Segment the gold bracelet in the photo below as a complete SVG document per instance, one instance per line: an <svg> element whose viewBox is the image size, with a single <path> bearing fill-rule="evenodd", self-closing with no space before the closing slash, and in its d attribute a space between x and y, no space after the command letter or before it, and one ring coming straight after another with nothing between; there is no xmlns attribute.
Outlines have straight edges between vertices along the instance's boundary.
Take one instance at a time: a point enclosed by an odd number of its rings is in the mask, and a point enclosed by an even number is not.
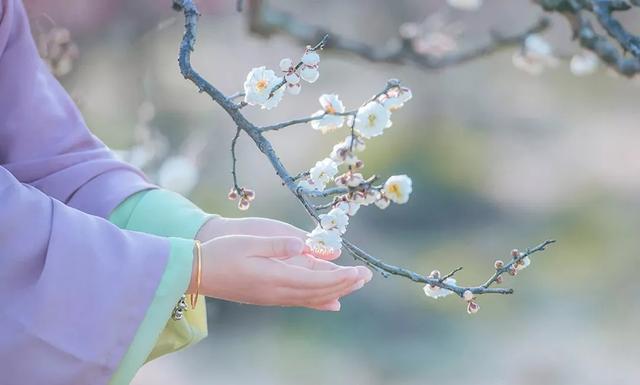
<svg viewBox="0 0 640 385"><path fill-rule="evenodd" d="M201 282L202 270L202 259L201 242L196 239L194 246L196 261L196 284L195 293L190 294L190 304L192 309L195 309L198 299Z"/></svg>

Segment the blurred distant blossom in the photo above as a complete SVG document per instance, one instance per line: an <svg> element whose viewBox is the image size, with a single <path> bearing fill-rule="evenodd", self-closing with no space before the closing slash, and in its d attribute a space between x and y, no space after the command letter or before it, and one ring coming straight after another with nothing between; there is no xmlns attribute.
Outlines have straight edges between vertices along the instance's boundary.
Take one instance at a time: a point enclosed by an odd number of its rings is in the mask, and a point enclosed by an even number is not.
<svg viewBox="0 0 640 385"><path fill-rule="evenodd" d="M451 7L462 10L469 11L474 11L478 9L482 6L483 2L482 0L447 0L447 2Z"/></svg>
<svg viewBox="0 0 640 385"><path fill-rule="evenodd" d="M514 66L533 75L538 75L542 73L546 67L556 67L558 64L558 60L553 54L552 46L543 38L539 35L535 34L530 34L524 41L522 48L514 54L512 59Z"/></svg>
<svg viewBox="0 0 640 385"><path fill-rule="evenodd" d="M176 155L166 159L159 168L157 172L157 180L160 186L165 188L185 195L190 193L197 184L199 177L199 171L194 161L182 155Z"/></svg>
<svg viewBox="0 0 640 385"><path fill-rule="evenodd" d="M598 56L594 53L590 51L585 50L572 56L570 63L570 70L574 75L578 76L582 76L589 75L593 73L597 70L599 64L599 60Z"/></svg>

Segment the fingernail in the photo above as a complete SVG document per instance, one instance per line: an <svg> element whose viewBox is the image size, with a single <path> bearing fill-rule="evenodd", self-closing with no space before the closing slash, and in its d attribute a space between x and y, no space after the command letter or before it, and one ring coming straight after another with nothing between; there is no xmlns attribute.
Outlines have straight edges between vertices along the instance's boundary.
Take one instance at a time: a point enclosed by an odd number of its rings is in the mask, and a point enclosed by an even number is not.
<svg viewBox="0 0 640 385"><path fill-rule="evenodd" d="M329 310L334 311L340 311L341 307L341 303L340 302L336 302L332 304L331 304L329 308Z"/></svg>

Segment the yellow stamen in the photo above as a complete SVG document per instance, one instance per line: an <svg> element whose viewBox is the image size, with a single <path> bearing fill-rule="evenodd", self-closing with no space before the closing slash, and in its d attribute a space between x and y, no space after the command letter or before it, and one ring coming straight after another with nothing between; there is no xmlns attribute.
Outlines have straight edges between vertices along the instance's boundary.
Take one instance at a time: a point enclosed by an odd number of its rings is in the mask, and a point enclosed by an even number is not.
<svg viewBox="0 0 640 385"><path fill-rule="evenodd" d="M400 193L400 188L398 184L391 184L388 188L388 193L398 195L399 197Z"/></svg>
<svg viewBox="0 0 640 385"><path fill-rule="evenodd" d="M264 79L260 79L256 84L256 86L255 86L258 91L262 91L266 89L268 85L268 81Z"/></svg>
<svg viewBox="0 0 640 385"><path fill-rule="evenodd" d="M378 117L374 114L372 114L368 116L369 127L370 126L374 126L377 118Z"/></svg>

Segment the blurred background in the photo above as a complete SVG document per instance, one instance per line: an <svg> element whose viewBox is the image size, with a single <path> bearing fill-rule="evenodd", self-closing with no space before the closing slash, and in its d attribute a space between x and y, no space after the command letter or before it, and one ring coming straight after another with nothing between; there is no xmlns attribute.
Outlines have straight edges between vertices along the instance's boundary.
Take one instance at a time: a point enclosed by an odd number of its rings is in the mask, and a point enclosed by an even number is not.
<svg viewBox="0 0 640 385"><path fill-rule="evenodd" d="M133 384L335 384L433 384L516 385L539 384L640 384L640 283L639 242L640 216L640 115L638 82L616 76L602 66L589 76L575 76L564 59L579 52L564 19L552 17L553 27L543 34L562 60L536 77L513 66L513 48L460 66L430 72L410 66L370 63L347 53L321 53L320 80L304 86L300 96L286 95L279 108L267 112L249 106L244 112L257 123L266 124L309 115L320 108L316 98L323 93L338 93L348 109L355 108L392 78L399 78L413 90L413 100L393 115L394 125L382 136L369 141L362 157L366 172L385 176L407 173L413 180L413 195L407 205L393 205L383 212L372 206L362 209L350 226L349 237L382 259L423 273L465 266L456 276L461 283L479 284L491 275L495 258L507 259L510 249L531 247L550 237L559 242L534 258L531 267L504 283L517 291L513 296L481 296L479 314L467 315L464 302L453 296L438 300L425 297L421 287L404 279L376 277L366 288L344 299L341 313L248 306L209 300L209 338L195 347L155 360L141 369ZM238 144L240 184L255 189L258 196L246 214L225 198L231 185L229 146L235 131L231 118L180 76L176 61L183 20L164 0L26 0L34 35L63 85L74 97L94 133L127 160L145 169L153 180L184 193L204 209L227 216L251 215L278 218L309 230L314 226L249 139L243 135ZM282 0L271 5L346 36L376 44L385 44L406 22L419 23L428 34L438 32L436 50L464 49L485 42L491 28L506 32L519 32L535 21L542 11L525 0L490 0L473 13L452 8L443 0L363 1ZM282 34L265 39L248 32L246 16L235 11L235 1L203 0L194 66L227 95L240 90L250 68L263 65L276 70L281 57L298 58L304 47ZM305 124L268 135L292 174L308 169L346 135L346 131L322 135ZM637 15L629 14L625 20L638 23ZM48 47L54 40L64 47ZM339 263L352 264L345 256Z"/></svg>

